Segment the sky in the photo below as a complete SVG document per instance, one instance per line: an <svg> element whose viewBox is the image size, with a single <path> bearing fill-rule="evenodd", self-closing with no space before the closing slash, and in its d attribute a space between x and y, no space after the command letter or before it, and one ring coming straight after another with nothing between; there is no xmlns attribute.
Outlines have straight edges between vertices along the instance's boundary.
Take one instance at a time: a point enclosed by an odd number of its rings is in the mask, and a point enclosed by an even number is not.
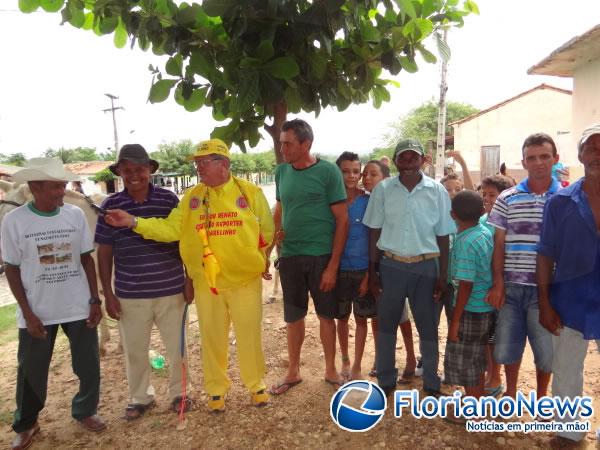
<svg viewBox="0 0 600 450"><path fill-rule="evenodd" d="M116 104L124 109L116 112L120 145L137 142L154 152L159 144L185 139L196 141L207 139L213 127L224 125L213 120L208 107L191 114L175 103L172 97L160 104L149 104L147 98L152 78L148 68L149 64L164 66L165 59L136 48L117 49L112 42L112 35L99 37L90 31L78 30L69 25L60 26L60 15L41 12L25 14L18 11L17 0L0 0L0 154L23 152L29 157L38 156L49 148L95 147L99 152L114 148L112 116L102 110L110 107L109 99L103 94L110 93L119 97ZM600 1L594 0L477 0L481 15L467 16L464 28L451 30L448 39L452 52L448 73L448 100L470 103L484 109L542 83L572 89L572 79L527 75L527 70L570 39L585 32L600 22ZM346 150L365 154L383 143L391 124L422 103L439 97L440 66L420 61L418 73L399 75L400 88L391 88L392 100L377 110L370 104L354 105L342 113L326 108L317 119L313 114L298 115L312 124L315 134L313 151L324 154L338 154ZM253 152L272 148L272 140L263 132L264 138ZM436 50L432 40L425 44L432 52Z"/></svg>

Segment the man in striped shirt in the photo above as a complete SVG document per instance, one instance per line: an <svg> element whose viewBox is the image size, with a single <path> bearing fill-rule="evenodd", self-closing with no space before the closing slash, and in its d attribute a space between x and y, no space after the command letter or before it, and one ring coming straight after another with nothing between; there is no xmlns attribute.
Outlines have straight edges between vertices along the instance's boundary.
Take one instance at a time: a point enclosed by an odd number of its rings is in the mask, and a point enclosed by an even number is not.
<svg viewBox="0 0 600 450"><path fill-rule="evenodd" d="M192 302L193 294L183 297L185 279L183 266L178 249L178 243L164 243L145 239L128 228L115 228L107 225L103 217L99 217L94 240L99 244L98 253L99 272L106 299L106 307L108 315L119 322L125 358L130 397L130 402L126 410L125 419L132 420L141 417L147 409L155 404L154 391L150 383L150 367L148 363L150 335L154 323L158 326L169 360L169 393L172 409L176 411L183 392L180 349L180 331L185 301ZM138 144L128 144L121 148L117 162L109 167L112 172L122 177L125 189L107 198L102 206L107 209L122 209L137 217L167 217L179 200L172 192L150 184L150 175L158 169L158 163L150 158L144 148ZM114 260L114 293L111 281Z"/></svg>
<svg viewBox="0 0 600 450"><path fill-rule="evenodd" d="M515 397L519 370L526 340L529 339L535 358L538 398L546 394L551 375L552 357L552 336L539 322L539 307L536 283L536 250L540 234L545 201L559 189L559 184L551 176L552 165L558 161L556 145L548 134L539 133L528 136L522 147L523 158L522 163L529 176L516 186L500 193L488 218L488 223L496 228L492 263L493 285L486 301L499 310L494 356L497 362L505 365L507 386L506 395Z"/></svg>

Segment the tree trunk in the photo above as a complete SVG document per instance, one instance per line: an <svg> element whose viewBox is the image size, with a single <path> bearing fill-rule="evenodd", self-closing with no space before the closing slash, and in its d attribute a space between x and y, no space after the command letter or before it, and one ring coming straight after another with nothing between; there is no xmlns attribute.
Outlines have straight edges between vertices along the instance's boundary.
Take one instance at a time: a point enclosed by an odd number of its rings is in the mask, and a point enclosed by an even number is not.
<svg viewBox="0 0 600 450"><path fill-rule="evenodd" d="M273 121L272 125L265 125L264 128L269 133L273 140L275 156L277 164L281 164L283 161L283 156L281 153L280 135L282 126L287 117L287 105L285 101L280 102L268 105L273 113Z"/></svg>

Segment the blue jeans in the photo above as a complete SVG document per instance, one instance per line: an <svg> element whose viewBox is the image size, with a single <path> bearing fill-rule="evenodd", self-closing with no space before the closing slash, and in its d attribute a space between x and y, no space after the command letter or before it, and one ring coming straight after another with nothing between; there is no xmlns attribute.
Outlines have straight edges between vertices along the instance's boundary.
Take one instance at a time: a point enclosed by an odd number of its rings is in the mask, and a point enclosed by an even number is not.
<svg viewBox="0 0 600 450"><path fill-rule="evenodd" d="M552 371L553 348L552 341L552 336L539 322L539 308L537 290L536 286L523 285L514 283L505 283L505 303L499 311L496 327L496 341L494 357L498 364L512 364L521 361L527 338L528 338L533 351L536 368L548 373Z"/></svg>
<svg viewBox="0 0 600 450"><path fill-rule="evenodd" d="M427 260L417 263L402 263L383 256L380 262L380 277L383 291L377 305L378 328L377 337L377 357L376 364L378 384L383 387L392 387L396 385L398 374L395 357L396 349L397 331L405 305L405 299L408 298L416 327L419 334L423 368L423 385L425 389L434 390L439 390L441 382L437 373L438 361L438 308L433 299L433 292L437 276L437 265L434 259Z"/></svg>

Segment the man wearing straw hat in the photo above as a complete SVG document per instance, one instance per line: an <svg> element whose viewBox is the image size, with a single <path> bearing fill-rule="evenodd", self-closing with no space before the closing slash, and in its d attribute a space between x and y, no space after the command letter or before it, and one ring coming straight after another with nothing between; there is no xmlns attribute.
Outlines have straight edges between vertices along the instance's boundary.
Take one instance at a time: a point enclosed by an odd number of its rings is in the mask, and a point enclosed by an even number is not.
<svg viewBox="0 0 600 450"><path fill-rule="evenodd" d="M267 268L266 250L273 240L274 224L268 204L260 188L249 182L230 175L230 154L227 145L217 138L200 143L192 157L201 182L187 191L176 209L165 219L144 219L135 217L121 210L109 210L105 219L109 225L129 227L146 238L166 242L179 240L180 252L188 273L193 281L203 347L202 351L205 391L209 394L208 408L212 411L222 411L225 407L224 398L231 384L227 374L230 323L233 322L237 343L237 352L242 380L250 393L251 404L263 407L269 400L264 381L265 365L262 347L262 289L261 276Z"/></svg>
<svg viewBox="0 0 600 450"><path fill-rule="evenodd" d="M166 349L169 366L169 393L170 408L174 411L190 409L192 400L186 397L185 403L181 405L187 387L182 372L182 364L185 360L185 341L183 347L184 360L182 361L180 346L180 329L185 303L193 301L193 293L184 298L184 271L177 243L164 243L146 239L128 229L117 229L106 224L103 217L99 217L94 240L98 243L98 259L100 278L105 293L107 314L119 322L125 360L130 400L123 419L134 420L142 417L147 410L155 405L155 392L150 382L150 367L148 363L148 355L152 326L156 324ZM123 179L124 190L108 197L101 206L107 209L120 208L138 217L167 217L180 201L173 192L150 184L150 177L158 168L158 162L150 158L144 147L138 144L126 144L120 150L117 161L108 168ZM112 280L114 262L114 291Z"/></svg>
<svg viewBox="0 0 600 450"><path fill-rule="evenodd" d="M102 316L96 281L95 267L91 255L94 249L91 235L83 212L77 207L63 202L67 182L79 180L77 176L65 170L60 160L49 158L34 158L27 162L25 167L13 175L15 186L27 182L34 198L32 202L17 208L6 215L1 227L1 247L9 286L18 303L17 318L19 330L18 366L16 396L17 409L14 416L13 428L17 435L12 444L12 449L23 449L29 447L40 428L37 421L39 412L43 409L47 392L48 371L59 325L63 330L70 343L73 370L80 380L79 389L72 401L72 415L82 426L91 431L101 431L107 427L97 414L100 386L100 374L97 327Z"/></svg>

